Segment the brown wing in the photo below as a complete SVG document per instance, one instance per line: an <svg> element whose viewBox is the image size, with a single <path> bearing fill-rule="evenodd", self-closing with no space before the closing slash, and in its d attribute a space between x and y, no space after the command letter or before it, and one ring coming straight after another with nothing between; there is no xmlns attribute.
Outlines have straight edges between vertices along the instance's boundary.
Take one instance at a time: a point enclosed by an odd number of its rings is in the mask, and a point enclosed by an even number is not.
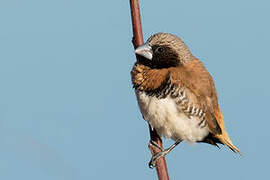
<svg viewBox="0 0 270 180"><path fill-rule="evenodd" d="M212 78L203 65L200 61L195 59L193 61L176 68L171 68L170 71L171 83L184 87L188 90L189 94L189 100L190 100L189 104L201 108L205 114L204 118L205 118L207 124L210 132L214 134L222 134L222 130L220 124L215 115L215 112L218 108L217 94Z"/></svg>
<svg viewBox="0 0 270 180"><path fill-rule="evenodd" d="M198 107L200 107L205 112L204 118L209 129L210 133L208 139L205 139L205 142L216 145L216 143L221 143L227 145L232 151L240 153L239 149L235 146L234 146L227 133L225 129L222 113L219 107L217 94L213 79L204 66L200 61L195 59L191 62L180 67L173 68L169 71L170 75L170 79L171 83L175 84L181 87L182 86L186 88L190 91L189 96L190 101Z"/></svg>

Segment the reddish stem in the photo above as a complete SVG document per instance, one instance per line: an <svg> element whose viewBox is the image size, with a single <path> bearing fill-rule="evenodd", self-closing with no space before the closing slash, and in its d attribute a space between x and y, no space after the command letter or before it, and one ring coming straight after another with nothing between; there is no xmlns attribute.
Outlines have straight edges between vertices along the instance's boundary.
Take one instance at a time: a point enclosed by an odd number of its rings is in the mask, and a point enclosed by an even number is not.
<svg viewBox="0 0 270 180"><path fill-rule="evenodd" d="M132 40L134 47L135 48L144 43L143 38L141 22L139 4L139 0L130 0L130 5L132 22L133 32L133 40ZM159 180L169 180L168 170L167 168L166 161L164 157L161 157L156 163L156 169ZM149 126L150 136L151 140L156 142L157 143L162 147L162 141L156 131ZM157 148L152 147L154 146L149 146L149 148L152 154L153 155L159 152L161 151Z"/></svg>

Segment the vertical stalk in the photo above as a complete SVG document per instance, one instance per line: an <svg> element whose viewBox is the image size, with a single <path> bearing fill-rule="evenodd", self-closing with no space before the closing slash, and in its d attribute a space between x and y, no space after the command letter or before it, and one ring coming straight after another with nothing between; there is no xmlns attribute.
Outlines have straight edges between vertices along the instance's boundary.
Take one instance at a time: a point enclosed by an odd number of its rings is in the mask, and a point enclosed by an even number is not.
<svg viewBox="0 0 270 180"><path fill-rule="evenodd" d="M139 4L139 0L130 0L130 5L132 22L133 32L133 40L132 40L134 47L135 48L144 43L143 38L141 22L140 11ZM166 161L164 157L161 158L160 157L156 163L156 170L159 180L169 180L168 170L167 168ZM161 146L162 146L162 141L156 131L149 126L150 136L151 140L156 142L157 143ZM149 148L152 154L153 155L161 151L159 149L152 146L149 146Z"/></svg>

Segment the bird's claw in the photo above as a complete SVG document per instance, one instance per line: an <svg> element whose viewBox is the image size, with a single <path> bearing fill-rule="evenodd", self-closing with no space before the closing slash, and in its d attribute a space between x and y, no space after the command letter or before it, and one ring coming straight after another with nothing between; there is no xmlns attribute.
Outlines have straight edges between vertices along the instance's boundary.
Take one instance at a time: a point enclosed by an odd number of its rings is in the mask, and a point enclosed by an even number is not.
<svg viewBox="0 0 270 180"><path fill-rule="evenodd" d="M165 156L177 146L181 141L182 140L177 140L174 144L169 147L170 148L165 149L157 143L156 142L151 140L149 144L150 145L151 145L159 149L161 151L153 155L149 163L148 164L149 168L153 169L156 165L157 160L160 158Z"/></svg>
<svg viewBox="0 0 270 180"><path fill-rule="evenodd" d="M148 165L150 169L153 169L155 166L155 164L153 164L152 160L151 160Z"/></svg>
<svg viewBox="0 0 270 180"><path fill-rule="evenodd" d="M168 154L168 151L166 150L164 150L158 153L153 156L152 157L149 163L148 164L149 168L153 169L156 165L157 160L162 157L163 157Z"/></svg>

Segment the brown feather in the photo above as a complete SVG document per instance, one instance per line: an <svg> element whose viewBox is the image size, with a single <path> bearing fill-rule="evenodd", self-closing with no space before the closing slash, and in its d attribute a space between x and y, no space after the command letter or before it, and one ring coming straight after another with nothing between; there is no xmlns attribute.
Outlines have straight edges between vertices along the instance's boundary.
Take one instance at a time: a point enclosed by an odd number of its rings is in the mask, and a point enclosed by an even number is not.
<svg viewBox="0 0 270 180"><path fill-rule="evenodd" d="M213 114L214 110L218 107L216 90L212 79L210 75L206 70L202 63L199 60L195 59L194 60L176 68L171 68L170 72L171 76L171 82L180 86L182 86L190 90L194 96L192 100L192 103L201 108L205 110L206 116L206 121L208 126L211 133L216 134L221 134L221 130L219 124L217 120Z"/></svg>
<svg viewBox="0 0 270 180"><path fill-rule="evenodd" d="M148 67L144 65L140 64L135 64L131 72L132 79L134 87L137 88L142 91L149 91L157 89L161 86L166 79L168 73L168 69L151 69Z"/></svg>
<svg viewBox="0 0 270 180"><path fill-rule="evenodd" d="M220 142L226 145L235 152L240 152L238 148L233 145L225 129L223 117L218 104L218 99L216 91L213 80L211 76L200 61L196 59L182 66L175 68L170 69L171 78L171 82L174 83L179 84L179 86L183 86L190 90L196 97L196 101L197 105L205 110L206 114L205 118L208 126L209 130L213 137L210 144L214 144L213 142L219 143ZM210 141L208 139L208 144Z"/></svg>

